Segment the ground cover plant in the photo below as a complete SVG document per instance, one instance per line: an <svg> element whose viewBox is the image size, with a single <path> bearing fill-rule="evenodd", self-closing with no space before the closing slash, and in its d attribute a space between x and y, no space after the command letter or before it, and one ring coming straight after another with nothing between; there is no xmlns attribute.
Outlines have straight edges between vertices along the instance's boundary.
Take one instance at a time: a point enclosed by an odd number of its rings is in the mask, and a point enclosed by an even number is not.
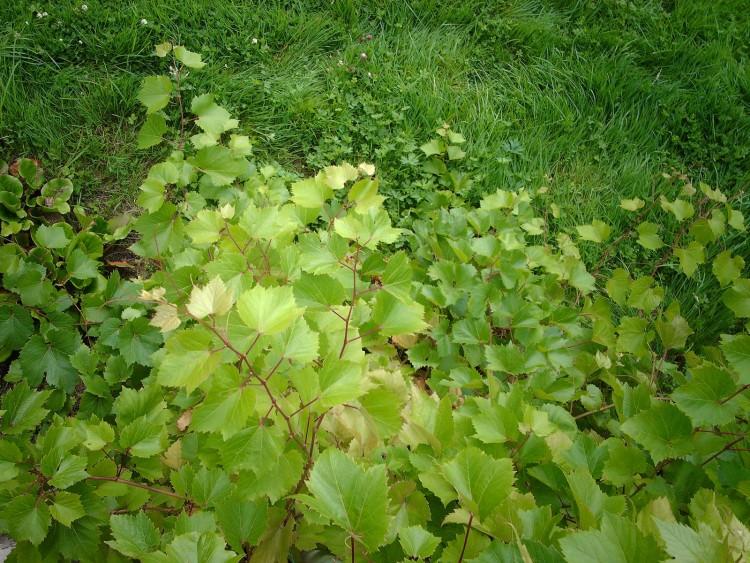
<svg viewBox="0 0 750 563"><path fill-rule="evenodd" d="M455 183L467 140L447 124L418 149L437 187L421 200L408 228L393 225L374 164L332 164L300 180L255 160L238 121L208 93L194 88L205 64L198 53L163 41L155 52L167 72L144 78L136 97L145 108L137 138L140 148L168 146L168 155L149 169L136 197L141 215L106 220L75 205L71 181L46 178L43 168L29 158L0 164L1 260L0 342L6 388L0 401L0 528L17 540L14 560L299 561L311 555L349 561L739 561L750 551L747 420L750 379L750 287L744 259L728 241L745 230L740 196L675 173L668 192L652 199L624 198L619 203L624 229L598 218L563 230L545 216L548 189L496 189L476 202ZM733 324L715 342L699 344L677 301L668 297L663 281L707 277ZM630 245L649 255L648 273L616 267L619 254ZM109 251L127 237L133 240L129 261L111 261ZM598 263L585 264L581 249L600 246Z"/></svg>

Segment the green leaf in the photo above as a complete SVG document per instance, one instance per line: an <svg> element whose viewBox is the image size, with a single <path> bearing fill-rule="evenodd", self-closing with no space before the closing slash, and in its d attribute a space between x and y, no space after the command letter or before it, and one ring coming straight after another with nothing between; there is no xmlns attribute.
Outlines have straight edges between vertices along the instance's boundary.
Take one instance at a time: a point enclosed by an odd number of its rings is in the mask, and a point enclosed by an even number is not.
<svg viewBox="0 0 750 563"><path fill-rule="evenodd" d="M96 278L99 274L98 269L99 263L91 258L81 249L75 249L68 258L66 267L70 276L75 279L84 280Z"/></svg>
<svg viewBox="0 0 750 563"><path fill-rule="evenodd" d="M674 391L671 396L679 408L689 416L695 426L707 426L722 425L733 422L740 406L732 401L721 403L736 391L736 386L729 372L707 363L691 370L692 379Z"/></svg>
<svg viewBox="0 0 750 563"><path fill-rule="evenodd" d="M594 220L591 225L576 226L576 229L583 240L591 241L596 243L600 243L609 238L611 231L611 227L605 223L599 220Z"/></svg>
<svg viewBox="0 0 750 563"><path fill-rule="evenodd" d="M424 321L424 308L416 302L404 303L389 293L380 292L373 307L372 322L379 328L379 333L386 337L417 332L428 326Z"/></svg>
<svg viewBox="0 0 750 563"><path fill-rule="evenodd" d="M721 337L721 348L726 358L730 365L739 375L739 382L744 385L750 384L750 335L729 335L723 334Z"/></svg>
<svg viewBox="0 0 750 563"><path fill-rule="evenodd" d="M727 205L728 217L728 223L735 229L741 232L745 232L746 228L744 224L744 217L742 213L728 206Z"/></svg>
<svg viewBox="0 0 750 563"><path fill-rule="evenodd" d="M322 394L320 404L324 407L331 407L343 404L356 398L362 394L361 383L363 369L359 364L346 360L340 360L334 357L329 357L324 362L322 367L318 373L319 383Z"/></svg>
<svg viewBox="0 0 750 563"><path fill-rule="evenodd" d="M341 189L345 186L346 182L356 180L359 174L356 168L345 162L343 164L336 166L329 166L324 168L324 182L331 188L335 190Z"/></svg>
<svg viewBox="0 0 750 563"><path fill-rule="evenodd" d="M690 335L695 333L690 327L685 319L678 315L667 322L660 320L655 321L655 327L665 349L679 349L684 348Z"/></svg>
<svg viewBox="0 0 750 563"><path fill-rule="evenodd" d="M620 207L626 210L631 211L636 211L644 207L645 202L639 198L632 199L623 199L620 203Z"/></svg>
<svg viewBox="0 0 750 563"><path fill-rule="evenodd" d="M169 77L164 75L146 77L143 81L137 98L147 109L147 113L151 114L165 107L169 101L172 91L173 86Z"/></svg>
<svg viewBox="0 0 750 563"><path fill-rule="evenodd" d="M31 337L21 351L20 358L20 363L33 385L39 385L44 374L48 382L55 387L62 389L67 393L72 393L79 379L78 372L73 366L69 357L74 354L81 344L81 340L77 333L65 330L50 330L46 332L47 340L38 334ZM34 374L33 379L30 374Z"/></svg>
<svg viewBox="0 0 750 563"><path fill-rule="evenodd" d="M235 119L231 119L229 112L214 102L214 98L213 94L204 94L193 99L191 109L198 117L196 122L199 127L208 133L219 135L224 132L228 131L237 127L240 123Z"/></svg>
<svg viewBox="0 0 750 563"><path fill-rule="evenodd" d="M223 346L216 350L211 335L204 327L196 327L175 333L166 342L166 353L158 369L157 380L162 386L181 387L186 387L187 393L191 392L216 371L220 361L220 351Z"/></svg>
<svg viewBox="0 0 750 563"><path fill-rule="evenodd" d="M236 561L235 552L225 551L225 542L217 533L211 532L191 532L176 537L166 550L167 561L186 563L226 563L230 561Z"/></svg>
<svg viewBox="0 0 750 563"><path fill-rule="evenodd" d="M86 514L78 494L62 491L58 491L54 497L54 502L49 509L52 517L65 526L70 528L72 522L82 517Z"/></svg>
<svg viewBox="0 0 750 563"><path fill-rule="evenodd" d="M505 345L493 345L486 348L487 365L490 369L513 375L519 375L525 372L526 368L526 362L523 353L512 343Z"/></svg>
<svg viewBox="0 0 750 563"><path fill-rule="evenodd" d="M700 524L698 532L683 524L654 519L662 539L666 545L666 551L675 561L706 562L733 561L728 544L715 538L706 524Z"/></svg>
<svg viewBox="0 0 750 563"><path fill-rule="evenodd" d="M37 495L28 494L14 497L4 508L2 516L12 537L18 542L28 541L35 545L39 545L46 536L51 522L50 512L45 502L37 502Z"/></svg>
<svg viewBox="0 0 750 563"><path fill-rule="evenodd" d="M244 323L250 328L262 334L276 334L288 328L305 310L297 307L291 286L266 288L258 285L241 295L237 303L237 312Z"/></svg>
<svg viewBox="0 0 750 563"><path fill-rule="evenodd" d="M162 452L165 448L166 429L162 424L154 422L149 422L145 416L137 419L122 429L120 433L119 442L121 447L127 449L132 456L140 458L148 458Z"/></svg>
<svg viewBox="0 0 750 563"><path fill-rule="evenodd" d="M202 288L194 287L191 293L190 299L186 307L190 314L199 319L203 318L209 315L224 315L230 310L233 304L233 295L226 287L220 278L214 277L207 285Z"/></svg>
<svg viewBox="0 0 750 563"><path fill-rule="evenodd" d="M658 234L659 226L653 223L647 222L643 222L638 225L637 230L639 237L636 242L640 245L649 250L656 250L665 245Z"/></svg>
<svg viewBox="0 0 750 563"><path fill-rule="evenodd" d="M380 242L389 244L396 242L403 230L392 228L389 216L384 210L370 207L358 214L356 209L343 218L336 219L334 226L335 232L346 239L358 242L362 246L375 250Z"/></svg>
<svg viewBox="0 0 750 563"><path fill-rule="evenodd" d="M303 208L314 209L320 209L323 205L333 194L333 189L325 183L323 174L319 174L313 178L308 178L292 183L291 186L292 195L291 199L294 203Z"/></svg>
<svg viewBox="0 0 750 563"><path fill-rule="evenodd" d="M635 317L622 317L620 325L617 328L618 335L616 348L618 352L632 354L636 356L641 356L648 353L648 344L653 338L653 332L647 330L649 324L646 319Z"/></svg>
<svg viewBox="0 0 750 563"><path fill-rule="evenodd" d="M60 489L65 489L88 477L88 473L85 471L87 466L87 460L84 456L71 455L64 457L48 482L54 487Z"/></svg>
<svg viewBox="0 0 750 563"><path fill-rule="evenodd" d="M145 512L141 510L134 515L127 514L110 516L110 524L114 540L104 542L127 557L138 558L156 549L160 544L160 536L154 524Z"/></svg>
<svg viewBox="0 0 750 563"><path fill-rule="evenodd" d="M639 474L647 471L648 466L643 451L634 446L625 446L620 440L614 439L615 441L608 446L609 456L605 462L602 475L604 479L616 486L621 487L632 484Z"/></svg>
<svg viewBox="0 0 750 563"><path fill-rule="evenodd" d="M211 379L211 386L203 402L194 407L191 424L193 430L205 432L221 432L225 439L235 434L244 428L247 420L253 412L255 401L255 392L253 387L246 386L244 377L240 376L235 366L223 365L216 370Z"/></svg>
<svg viewBox="0 0 750 563"><path fill-rule="evenodd" d="M165 56L171 52L173 47L170 42L166 41L162 43L155 46L156 55L161 58L165 57Z"/></svg>
<svg viewBox="0 0 750 563"><path fill-rule="evenodd" d="M750 317L750 280L746 279L738 279L733 284L722 296L722 302L733 311L736 316L745 318Z"/></svg>
<svg viewBox="0 0 750 563"><path fill-rule="evenodd" d="M649 409L641 412L632 417L620 426L622 431L644 447L650 454L655 464L667 459L681 457L691 452L693 448L692 440L693 426L689 418L676 407L670 404L660 402Z"/></svg>
<svg viewBox="0 0 750 563"><path fill-rule="evenodd" d="M688 202L678 198L673 202L668 201L665 196L661 196L660 199L662 210L671 212L680 223L694 215L694 207Z"/></svg>
<svg viewBox="0 0 750 563"><path fill-rule="evenodd" d="M662 561L661 551L653 537L644 535L637 526L625 518L611 515L607 515L603 518L600 530L595 530L571 533L560 539L560 544L567 561L574 561L578 563L600 563L604 561L611 563L625 563L653 561Z"/></svg>
<svg viewBox="0 0 750 563"><path fill-rule="evenodd" d="M382 289L386 291L401 301L408 304L410 300L411 287L412 283L412 268L406 253L402 252L398 252L390 257L387 264L381 279Z"/></svg>
<svg viewBox="0 0 750 563"><path fill-rule="evenodd" d="M211 146L200 149L194 159L193 164L201 171L210 177L216 186L230 185L237 177L245 172L247 168L247 161L243 158L235 159L229 148L218 146Z"/></svg>
<svg viewBox="0 0 750 563"><path fill-rule="evenodd" d="M388 502L388 492L386 480L386 469L384 465L378 465L365 470L346 454L334 448L329 448L318 457L311 471L307 485L311 495L298 495L299 499L325 518L330 520L354 538L358 538L368 551L373 551L384 541L388 526L387 508Z"/></svg>
<svg viewBox="0 0 750 563"><path fill-rule="evenodd" d="M145 366L151 366L150 356L159 349L162 343L162 338L158 329L150 325L148 319L144 318L136 318L126 323L119 332L118 339L119 350L122 356L126 361L128 365L132 365L136 363Z"/></svg>
<svg viewBox="0 0 750 563"><path fill-rule="evenodd" d="M428 157L435 155L440 154L445 150L445 146L444 142L436 138L425 144L420 147L420 150Z"/></svg>
<svg viewBox="0 0 750 563"><path fill-rule="evenodd" d="M300 317L294 320L293 324L283 332L272 336L273 347L273 351L286 359L297 361L303 363L308 363L318 358L319 352L319 337L318 333L311 330L305 319Z"/></svg>
<svg viewBox="0 0 750 563"><path fill-rule="evenodd" d="M143 214L134 225L134 229L142 235L140 241L130 248L137 254L151 258L157 258L181 246L183 239L183 228L182 223L178 216L176 207L170 203L164 203L157 211Z"/></svg>
<svg viewBox="0 0 750 563"><path fill-rule="evenodd" d="M110 442L114 441L115 435L114 429L107 422L103 421L96 424L89 423L86 428L86 440L84 444L88 450L99 450L103 448Z"/></svg>
<svg viewBox="0 0 750 563"><path fill-rule="evenodd" d="M632 283L630 276L627 271L621 268L617 268L612 273L609 280L606 283L606 288L607 292L614 302L621 306L625 305L627 294Z"/></svg>
<svg viewBox="0 0 750 563"><path fill-rule="evenodd" d="M59 224L50 226L44 225L39 226L34 235L36 243L40 246L51 249L58 249L67 247L70 241L66 234L65 228Z"/></svg>
<svg viewBox="0 0 750 563"><path fill-rule="evenodd" d="M403 528L399 532L399 541L406 556L411 559L425 559L431 556L440 544L441 540L420 526L412 526Z"/></svg>
<svg viewBox="0 0 750 563"><path fill-rule="evenodd" d="M167 126L164 117L155 113L150 113L139 132L137 140L137 145L139 149L146 149L161 143L164 135L167 131Z"/></svg>
<svg viewBox="0 0 750 563"><path fill-rule="evenodd" d="M680 259L680 267L687 277L691 277L695 271L698 265L703 264L705 260L704 246L694 240L688 246L674 250L674 255Z"/></svg>
<svg viewBox="0 0 750 563"><path fill-rule="evenodd" d="M293 285L293 291L297 304L310 310L325 310L333 306L341 305L347 296L342 284L336 279L328 275L323 274L319 275L303 273L299 280L295 281Z"/></svg>
<svg viewBox="0 0 750 563"><path fill-rule="evenodd" d="M18 434L35 428L45 418L49 411L43 407L51 392L50 390L38 392L29 388L28 384L25 380L15 385L11 390L5 392L2 397L2 415L0 419L0 427L5 434Z"/></svg>
<svg viewBox="0 0 750 563"><path fill-rule="evenodd" d="M192 52L181 46L175 46L173 50L176 59L183 63L186 67L199 69L206 65L201 60L201 54Z"/></svg>
<svg viewBox="0 0 750 563"><path fill-rule="evenodd" d="M266 503L261 501L245 501L237 502L233 499L216 505L216 513L219 524L230 547L238 552L243 552L246 546L255 546L268 525L268 507Z"/></svg>
<svg viewBox="0 0 750 563"><path fill-rule="evenodd" d="M27 309L18 305L12 305L8 306L0 306L0 346L9 348L15 350L21 349L24 345L35 332L34 322L30 314Z"/></svg>
<svg viewBox="0 0 750 563"><path fill-rule="evenodd" d="M726 250L717 255L714 259L712 265L712 270L717 279L722 287L740 279L742 271L745 265L744 259L740 255L732 257L732 250Z"/></svg>
<svg viewBox="0 0 750 563"><path fill-rule="evenodd" d="M378 195L378 191L379 183L377 179L367 178L363 178L351 187L347 196L348 200L356 205L361 209L380 206L385 199L383 196Z"/></svg>
<svg viewBox="0 0 750 563"><path fill-rule="evenodd" d="M492 458L477 448L471 447L460 451L452 461L443 464L442 469L445 477L458 493L459 502L464 508L484 522L494 513L511 493L514 478L513 463L511 459L506 458L499 460Z"/></svg>

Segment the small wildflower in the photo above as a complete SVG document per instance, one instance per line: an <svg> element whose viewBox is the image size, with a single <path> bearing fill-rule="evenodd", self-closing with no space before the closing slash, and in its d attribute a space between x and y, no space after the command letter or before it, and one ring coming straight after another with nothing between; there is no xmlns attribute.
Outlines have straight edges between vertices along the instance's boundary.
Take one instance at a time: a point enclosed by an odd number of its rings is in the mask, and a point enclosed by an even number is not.
<svg viewBox="0 0 750 563"><path fill-rule="evenodd" d="M39 20L40 19L43 17L42 13L38 12L37 11L36 16Z"/></svg>
<svg viewBox="0 0 750 563"><path fill-rule="evenodd" d="M48 15L48 14L46 11L42 13L42 17L47 17Z"/></svg>
<svg viewBox="0 0 750 563"><path fill-rule="evenodd" d="M83 44L83 41L82 40L78 40L78 44L81 45Z"/></svg>
<svg viewBox="0 0 750 563"><path fill-rule="evenodd" d="M349 68L348 66L348 71L352 73L354 73L356 69L354 68L356 67L351 66Z"/></svg>
<svg viewBox="0 0 750 563"><path fill-rule="evenodd" d="M362 52L360 56L361 60L366 60L367 58L367 57L366 53Z"/></svg>
<svg viewBox="0 0 750 563"><path fill-rule="evenodd" d="M367 74L368 78L372 78L372 76L371 72L368 72Z"/></svg>
<svg viewBox="0 0 750 563"><path fill-rule="evenodd" d="M252 44L258 44L258 39L254 37L253 37L251 41Z"/></svg>
<svg viewBox="0 0 750 563"><path fill-rule="evenodd" d="M372 34L368 34L366 37L367 40L371 40L373 39L373 35Z"/></svg>
<svg viewBox="0 0 750 563"><path fill-rule="evenodd" d="M366 36L362 36L359 38L359 42L364 42L366 38L364 37Z"/></svg>
<svg viewBox="0 0 750 563"><path fill-rule="evenodd" d="M140 20L141 25L147 25L148 23L148 22L145 18Z"/></svg>
<svg viewBox="0 0 750 563"><path fill-rule="evenodd" d="M337 66L344 66L344 62L343 60L339 60L337 64L339 65Z"/></svg>
<svg viewBox="0 0 750 563"><path fill-rule="evenodd" d="M86 4L82 4L81 6L81 10L84 12L86 12L88 10L88 6Z"/></svg>

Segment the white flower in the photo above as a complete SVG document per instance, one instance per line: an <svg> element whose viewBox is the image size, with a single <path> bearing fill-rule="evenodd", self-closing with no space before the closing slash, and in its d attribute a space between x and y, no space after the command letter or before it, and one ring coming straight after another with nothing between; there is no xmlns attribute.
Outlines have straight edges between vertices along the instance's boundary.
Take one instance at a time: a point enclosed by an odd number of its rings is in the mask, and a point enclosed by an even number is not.
<svg viewBox="0 0 750 563"><path fill-rule="evenodd" d="M362 60L366 60L367 58L367 57L366 53L362 52L364 53L361 53L360 57Z"/></svg>
<svg viewBox="0 0 750 563"><path fill-rule="evenodd" d="M141 25L147 25L148 23L148 22L145 18L140 20Z"/></svg>
<svg viewBox="0 0 750 563"><path fill-rule="evenodd" d="M41 18L43 17L42 13L37 12L36 15L36 17L40 19Z"/></svg>
<svg viewBox="0 0 750 563"><path fill-rule="evenodd" d="M78 40L78 44L81 45L83 44L82 40Z"/></svg>
<svg viewBox="0 0 750 563"><path fill-rule="evenodd" d="M258 43L258 39L254 37L253 37L251 41L252 44L256 44Z"/></svg>
<svg viewBox="0 0 750 563"><path fill-rule="evenodd" d="M339 60L338 62L338 66L344 66L344 62L343 60Z"/></svg>
<svg viewBox="0 0 750 563"><path fill-rule="evenodd" d="M47 17L48 15L48 14L46 11L42 13L42 17Z"/></svg>
<svg viewBox="0 0 750 563"><path fill-rule="evenodd" d="M84 12L86 12L88 10L88 6L86 4L82 4L81 6L81 10Z"/></svg>
<svg viewBox="0 0 750 563"><path fill-rule="evenodd" d="M368 72L367 74L368 78L372 78L372 76L371 72Z"/></svg>

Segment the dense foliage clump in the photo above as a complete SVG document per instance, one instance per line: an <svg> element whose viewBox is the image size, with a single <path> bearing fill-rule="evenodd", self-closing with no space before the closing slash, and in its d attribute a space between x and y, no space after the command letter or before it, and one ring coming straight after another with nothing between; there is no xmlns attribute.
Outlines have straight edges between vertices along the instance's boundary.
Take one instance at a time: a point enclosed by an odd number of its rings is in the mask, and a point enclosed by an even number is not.
<svg viewBox="0 0 750 563"><path fill-rule="evenodd" d="M467 205L450 162L462 159L464 137L446 125L421 150L438 185L407 223L394 228L373 165L342 163L295 182L252 160L249 138L233 132L239 123L208 94L187 96L184 71L204 65L198 54L163 42L156 54L173 58L172 73L146 78L138 95L148 114L138 139L141 148L172 142L172 154L151 168L140 190L141 217L104 220L75 207L71 218L66 180L43 181L40 167L28 159L0 171L2 223L0 341L6 387L0 403L0 528L16 539L15 560L282 561L316 550L350 561L579 561L740 560L750 550L747 418L750 383L750 284L742 257L723 247L728 231L745 231L743 216L723 191L677 177L672 192L649 203L637 198L621 201L633 224L618 234L601 219L566 232L553 229L542 207L544 190L497 190ZM700 346L678 302L669 300L661 283L666 270L673 276L710 276L735 327L711 345ZM651 256L650 275L616 266L624 240ZM132 232L136 236L127 259L112 260L108 253ZM585 264L580 247L603 244L598 264Z"/></svg>

